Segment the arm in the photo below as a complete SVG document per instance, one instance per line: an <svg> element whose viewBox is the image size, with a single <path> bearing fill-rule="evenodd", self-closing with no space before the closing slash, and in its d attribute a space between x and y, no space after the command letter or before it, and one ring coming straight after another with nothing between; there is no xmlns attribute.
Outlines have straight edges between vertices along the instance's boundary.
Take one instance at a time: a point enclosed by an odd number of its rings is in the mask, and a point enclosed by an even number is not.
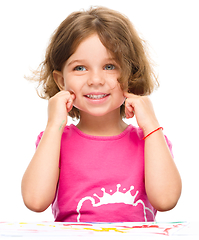
<svg viewBox="0 0 199 240"><path fill-rule="evenodd" d="M164 136L162 130L158 130L145 139L145 148L144 152L145 156L145 186L147 195L150 202L154 208L160 211L166 211L172 209L177 203L181 193L181 180L180 176L170 152L168 147ZM160 126L157 120L151 103L148 97L142 97L127 93L124 93L125 97L127 97L126 104L126 117L129 118L133 117L135 115L137 122L139 126L143 131L145 136L149 133L156 129Z"/></svg>
<svg viewBox="0 0 199 240"><path fill-rule="evenodd" d="M145 183L147 195L151 203L157 210L162 211L166 211L172 209L177 203L181 193L181 179L178 171L166 142L163 132L159 130L148 137L145 141Z"/></svg>
<svg viewBox="0 0 199 240"><path fill-rule="evenodd" d="M74 97L70 95L70 93L65 91L61 91L49 100L48 111L48 122L46 128L36 151L23 177L22 182L22 196L25 204L30 210L38 212L45 211L43 210L47 209L54 199L56 191L58 181L59 177L59 167L60 147L62 134L65 126L67 122L67 112L71 110Z"/></svg>

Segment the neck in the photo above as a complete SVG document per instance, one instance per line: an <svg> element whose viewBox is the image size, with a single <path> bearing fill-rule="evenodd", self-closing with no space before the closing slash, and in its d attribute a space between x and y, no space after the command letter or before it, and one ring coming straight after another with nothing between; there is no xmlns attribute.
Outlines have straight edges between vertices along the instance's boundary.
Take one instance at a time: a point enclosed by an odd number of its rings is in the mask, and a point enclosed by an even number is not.
<svg viewBox="0 0 199 240"><path fill-rule="evenodd" d="M83 132L90 135L99 136L112 136L117 135L121 133L125 130L128 125L123 121L120 115L120 111L114 111L104 116L94 116L84 112L80 112L80 121L77 125L77 128Z"/></svg>

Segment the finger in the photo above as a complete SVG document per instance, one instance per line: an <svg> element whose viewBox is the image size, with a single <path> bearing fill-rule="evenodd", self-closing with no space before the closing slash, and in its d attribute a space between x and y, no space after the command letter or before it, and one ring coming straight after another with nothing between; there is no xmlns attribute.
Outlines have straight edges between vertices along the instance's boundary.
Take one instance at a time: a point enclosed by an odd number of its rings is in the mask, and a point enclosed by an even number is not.
<svg viewBox="0 0 199 240"><path fill-rule="evenodd" d="M132 93L124 92L123 95L127 98L133 97L134 96L138 96Z"/></svg>
<svg viewBox="0 0 199 240"><path fill-rule="evenodd" d="M67 111L68 112L72 109L73 105L73 101L70 99L69 99L66 105Z"/></svg>
<svg viewBox="0 0 199 240"><path fill-rule="evenodd" d="M73 99L73 101L76 97L75 94L72 90L68 90L68 91Z"/></svg>
<svg viewBox="0 0 199 240"><path fill-rule="evenodd" d="M73 101L74 101L76 97L74 93L71 93L71 97Z"/></svg>
<svg viewBox="0 0 199 240"><path fill-rule="evenodd" d="M127 119L135 117L134 116L134 112L130 112L127 110L126 109L125 114Z"/></svg>
<svg viewBox="0 0 199 240"><path fill-rule="evenodd" d="M70 93L70 96L67 100L66 106L67 108L67 112L69 112L73 107L73 102L76 97L74 93Z"/></svg>
<svg viewBox="0 0 199 240"><path fill-rule="evenodd" d="M134 108L127 103L125 105L125 112L126 118L130 118L134 117L135 112L134 114Z"/></svg>

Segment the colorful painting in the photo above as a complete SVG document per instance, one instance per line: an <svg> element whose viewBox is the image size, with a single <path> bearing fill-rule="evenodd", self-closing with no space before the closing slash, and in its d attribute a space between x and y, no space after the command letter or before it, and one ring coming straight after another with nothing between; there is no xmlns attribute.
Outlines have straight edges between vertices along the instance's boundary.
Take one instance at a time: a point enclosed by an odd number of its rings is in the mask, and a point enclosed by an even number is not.
<svg viewBox="0 0 199 240"><path fill-rule="evenodd" d="M68 236L86 236L91 237L99 236L103 237L114 236L126 237L131 236L146 236L150 237L159 236L184 236L197 235L197 226L193 227L193 224L188 223L184 222L172 223L124 223L66 223L52 222L30 223L22 222L18 223L10 222L0 222L0 238L13 237L51 237L49 238L56 237L57 239ZM195 232L192 230L195 229Z"/></svg>

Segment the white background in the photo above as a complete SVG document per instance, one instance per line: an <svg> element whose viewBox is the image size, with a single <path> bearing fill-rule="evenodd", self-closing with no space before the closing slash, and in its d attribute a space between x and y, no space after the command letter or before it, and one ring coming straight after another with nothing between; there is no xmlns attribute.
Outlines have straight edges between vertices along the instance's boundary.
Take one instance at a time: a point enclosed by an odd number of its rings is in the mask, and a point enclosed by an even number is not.
<svg viewBox="0 0 199 240"><path fill-rule="evenodd" d="M54 221L50 208L43 213L33 213L24 206L21 195L21 178L35 150L35 141L39 133L44 130L47 118L47 101L39 98L35 90L35 85L24 79L24 75L30 75L30 69L36 69L42 60L50 37L53 32L64 19L72 12L83 8L87 9L92 5L102 5L119 11L129 17L142 37L149 42L152 57L156 64L156 70L159 75L160 87L151 96L158 119L166 134L173 144L173 149L175 160L183 181L183 190L178 205L171 211L157 214L157 221L197 221L199 212L198 191L199 175L198 171L199 153L199 134L198 125L199 121L198 104L198 95L199 79L198 75L199 63L198 59L199 51L199 13L198 0L130 0L110 1L104 0L94 1L41 0L8 0L0 2L0 95L0 135L1 139L0 152L0 221ZM130 123L137 124L132 119Z"/></svg>

